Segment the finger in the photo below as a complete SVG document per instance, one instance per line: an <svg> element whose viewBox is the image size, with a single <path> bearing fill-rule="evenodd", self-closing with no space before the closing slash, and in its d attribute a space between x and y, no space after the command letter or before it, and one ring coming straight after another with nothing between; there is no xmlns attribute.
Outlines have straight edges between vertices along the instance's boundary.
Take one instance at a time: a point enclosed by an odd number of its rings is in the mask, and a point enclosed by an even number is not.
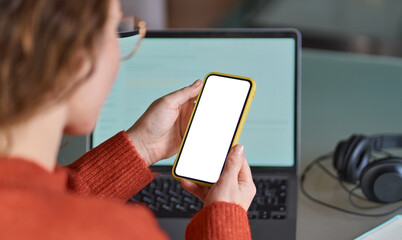
<svg viewBox="0 0 402 240"><path fill-rule="evenodd" d="M193 106L194 106L197 99L197 96L194 97L189 100L190 104L191 102Z"/></svg>
<svg viewBox="0 0 402 240"><path fill-rule="evenodd" d="M243 160L243 163L238 175L238 181L241 182L252 182L252 175L250 167L245 157Z"/></svg>
<svg viewBox="0 0 402 240"><path fill-rule="evenodd" d="M188 101L181 105L181 107L184 111L188 111L191 115L192 112L192 108L193 109L195 105L195 101L197 100L197 96L195 97L188 100Z"/></svg>
<svg viewBox="0 0 402 240"><path fill-rule="evenodd" d="M197 96L201 89L202 84L202 81L198 79L192 85L185 87L170 94L165 97L169 98L169 101L173 102L174 104L178 106L182 105L191 99L195 98Z"/></svg>
<svg viewBox="0 0 402 240"><path fill-rule="evenodd" d="M243 165L239 172L238 179L239 188L244 189L245 189L247 193L254 197L256 193L256 187L253 181L252 176L251 170L249 164L248 164L246 159L244 157ZM250 202L251 204L252 199L251 197L249 204Z"/></svg>
<svg viewBox="0 0 402 240"><path fill-rule="evenodd" d="M204 202L206 196L209 190L207 187L203 187L198 185L197 184L190 181L184 180L183 181L182 179L181 184L183 188L184 189L192 194Z"/></svg>
<svg viewBox="0 0 402 240"><path fill-rule="evenodd" d="M234 146L229 153L226 160L224 169L222 173L221 177L223 180L227 179L232 182L234 178L237 181L240 169L242 168L244 156L244 148L241 144L237 144L239 145Z"/></svg>
<svg viewBox="0 0 402 240"><path fill-rule="evenodd" d="M182 114L181 116L183 121L186 122L188 122L193 111L197 97L196 97L189 99L187 102L181 105L180 110Z"/></svg>

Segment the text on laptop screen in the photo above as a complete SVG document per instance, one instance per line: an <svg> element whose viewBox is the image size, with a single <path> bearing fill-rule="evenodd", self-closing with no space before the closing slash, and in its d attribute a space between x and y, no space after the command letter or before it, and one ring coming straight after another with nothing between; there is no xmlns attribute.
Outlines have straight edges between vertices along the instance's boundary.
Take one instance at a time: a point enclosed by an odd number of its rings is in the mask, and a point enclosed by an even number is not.
<svg viewBox="0 0 402 240"><path fill-rule="evenodd" d="M259 167L282 167L293 166L295 161L295 72L295 40L291 38L145 38L134 57L122 63L115 83L102 111L93 134L93 148L118 132L129 128L146 110L153 101L162 96L193 83L197 79L203 80L206 75L211 72L219 72L249 77L254 79L257 84L256 94L240 138L239 143L245 145L245 153L250 166ZM155 165L172 165L176 155L166 160L160 161ZM127 44L128 38L121 38L121 45Z"/></svg>

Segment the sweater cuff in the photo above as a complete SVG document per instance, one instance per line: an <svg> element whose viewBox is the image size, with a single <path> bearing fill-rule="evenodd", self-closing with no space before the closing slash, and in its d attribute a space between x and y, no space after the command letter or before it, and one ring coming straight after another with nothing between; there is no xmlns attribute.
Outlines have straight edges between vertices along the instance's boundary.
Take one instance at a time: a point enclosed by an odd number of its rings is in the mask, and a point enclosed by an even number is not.
<svg viewBox="0 0 402 240"><path fill-rule="evenodd" d="M84 155L78 160L69 166L70 172L69 188L78 193L82 193L88 195L95 195L99 197L125 202L153 180L153 175L129 139L127 134L123 130L117 134Z"/></svg>
<svg viewBox="0 0 402 240"><path fill-rule="evenodd" d="M227 202L215 202L204 208L193 217L186 229L186 239L242 239L240 240L251 239L251 235L250 228L246 211L239 205Z"/></svg>

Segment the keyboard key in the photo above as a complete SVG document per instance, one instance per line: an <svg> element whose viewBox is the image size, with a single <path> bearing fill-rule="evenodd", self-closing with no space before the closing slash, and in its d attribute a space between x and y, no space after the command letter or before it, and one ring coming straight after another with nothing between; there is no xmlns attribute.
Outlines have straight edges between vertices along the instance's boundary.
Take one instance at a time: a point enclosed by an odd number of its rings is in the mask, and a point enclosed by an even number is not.
<svg viewBox="0 0 402 240"><path fill-rule="evenodd" d="M169 182L167 181L165 182L163 182L162 188L167 190L169 187Z"/></svg>
<svg viewBox="0 0 402 240"><path fill-rule="evenodd" d="M184 202L190 203L188 204L194 204L195 203L195 199L188 197L184 197L183 201L184 199Z"/></svg>
<svg viewBox="0 0 402 240"><path fill-rule="evenodd" d="M149 204L153 203L153 201L150 197L146 196L145 195L142 199L142 203L143 202L147 204Z"/></svg>
<svg viewBox="0 0 402 240"><path fill-rule="evenodd" d="M266 211L262 211L261 213L260 211L259 218L264 219L269 219L271 216L270 212Z"/></svg>
<svg viewBox="0 0 402 240"><path fill-rule="evenodd" d="M169 189L168 194L171 196L177 197L179 194L175 191L173 189Z"/></svg>
<svg viewBox="0 0 402 240"><path fill-rule="evenodd" d="M167 211L172 212L173 210L173 205L172 204L166 205L168 204L162 204L162 209L166 210Z"/></svg>
<svg viewBox="0 0 402 240"><path fill-rule="evenodd" d="M175 197L171 197L170 200L170 202L177 204L180 204L181 202L179 198Z"/></svg>
<svg viewBox="0 0 402 240"><path fill-rule="evenodd" d="M196 205L191 204L189 205L189 209L190 209L197 212L199 209Z"/></svg>
<svg viewBox="0 0 402 240"><path fill-rule="evenodd" d="M141 194L145 196L151 197L152 195L153 194L146 189L142 189L144 190L141 190Z"/></svg>
<svg viewBox="0 0 402 240"><path fill-rule="evenodd" d="M258 212L254 211L250 211L252 212L248 212L248 218L251 219L256 219L258 216Z"/></svg>
<svg viewBox="0 0 402 240"><path fill-rule="evenodd" d="M153 204L148 204L148 207L152 209L152 210L157 212L160 208L160 203L157 203Z"/></svg>
<svg viewBox="0 0 402 240"><path fill-rule="evenodd" d="M175 209L180 211L184 212L188 209L183 206L179 204L176 204L175 207Z"/></svg>
<svg viewBox="0 0 402 240"><path fill-rule="evenodd" d="M156 189L154 193L159 196L163 196L164 194L160 189Z"/></svg>
<svg viewBox="0 0 402 240"><path fill-rule="evenodd" d="M273 215L272 218L278 220L282 220L286 218L285 215Z"/></svg>
<svg viewBox="0 0 402 240"><path fill-rule="evenodd" d="M156 198L156 202L157 201L163 204L166 204L167 202L163 197L159 196Z"/></svg>

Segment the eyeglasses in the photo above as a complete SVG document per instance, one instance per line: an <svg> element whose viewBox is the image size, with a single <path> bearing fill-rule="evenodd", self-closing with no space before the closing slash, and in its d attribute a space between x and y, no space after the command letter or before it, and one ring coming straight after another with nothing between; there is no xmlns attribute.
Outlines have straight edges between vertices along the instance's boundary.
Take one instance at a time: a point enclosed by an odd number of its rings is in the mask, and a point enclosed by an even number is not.
<svg viewBox="0 0 402 240"><path fill-rule="evenodd" d="M121 61L129 60L135 53L138 49L140 45L142 40L146 34L146 23L138 17L133 15L124 15L122 19L119 24L118 29L120 48L120 57Z"/></svg>

